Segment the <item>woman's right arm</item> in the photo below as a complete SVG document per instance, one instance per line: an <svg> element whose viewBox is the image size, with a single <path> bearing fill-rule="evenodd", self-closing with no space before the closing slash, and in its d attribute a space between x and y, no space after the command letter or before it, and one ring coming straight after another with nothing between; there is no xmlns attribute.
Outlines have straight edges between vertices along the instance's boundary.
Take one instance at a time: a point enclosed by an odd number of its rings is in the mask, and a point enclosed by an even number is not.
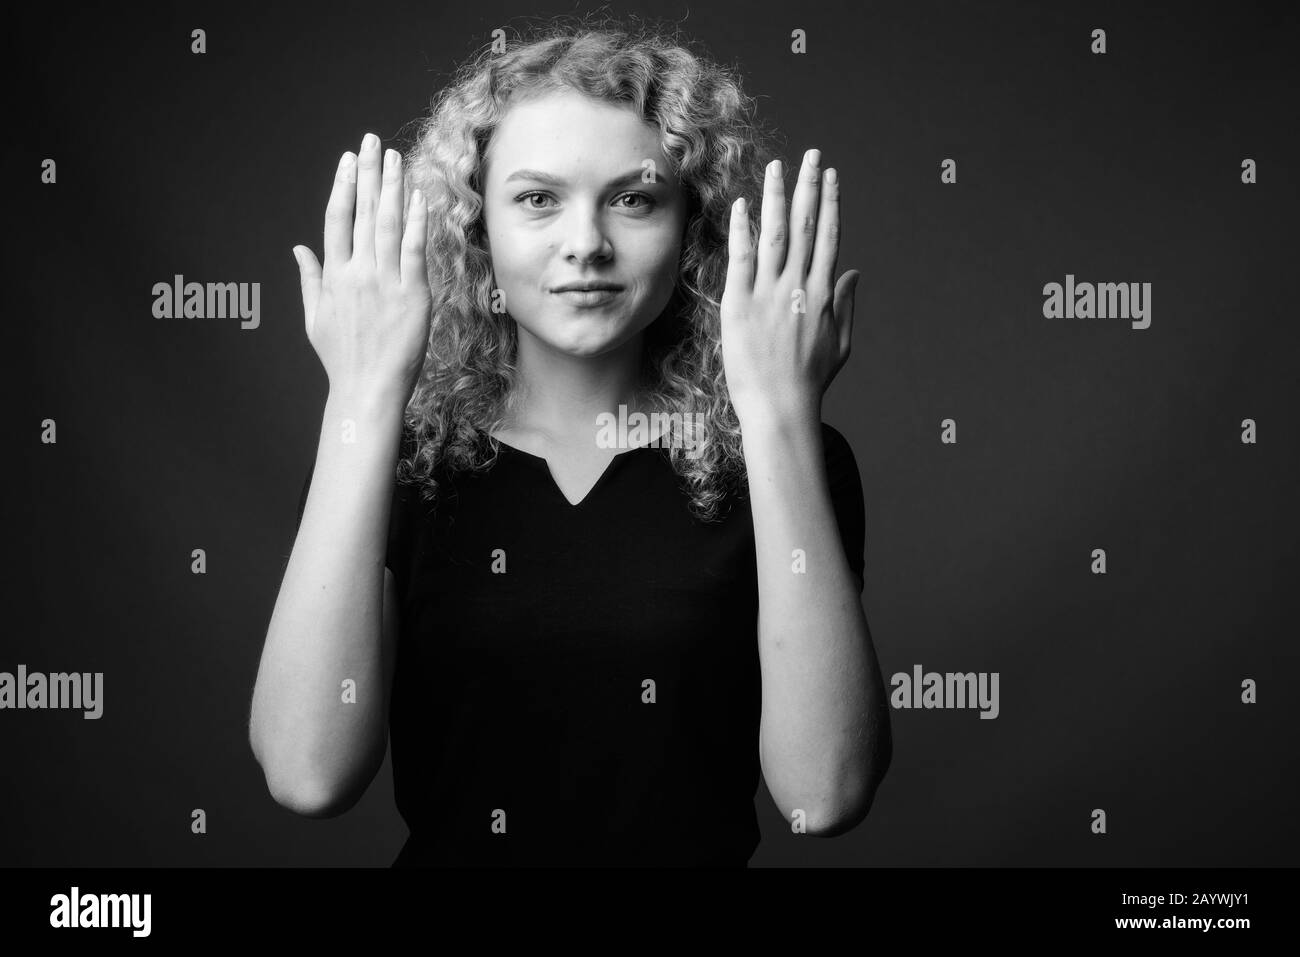
<svg viewBox="0 0 1300 957"><path fill-rule="evenodd" d="M387 745L387 715L392 676L397 610L385 557L394 475L402 427L400 400L331 394L326 404L317 456L305 508L267 632L254 691L250 719L250 742L274 800L299 814L324 817L342 813L355 804L382 765Z"/></svg>
<svg viewBox="0 0 1300 957"><path fill-rule="evenodd" d="M425 359L432 303L426 264L427 208L418 188L405 205L401 156L390 150L381 169L380 142L372 134L357 155L343 154L325 213L323 268L309 249L297 246L306 330L331 383L308 498L265 639L250 710L250 745L276 801L302 815L332 817L355 804L382 764L387 742L387 704L391 687L397 612L392 576L384 567L396 465L401 443L404 410Z"/></svg>

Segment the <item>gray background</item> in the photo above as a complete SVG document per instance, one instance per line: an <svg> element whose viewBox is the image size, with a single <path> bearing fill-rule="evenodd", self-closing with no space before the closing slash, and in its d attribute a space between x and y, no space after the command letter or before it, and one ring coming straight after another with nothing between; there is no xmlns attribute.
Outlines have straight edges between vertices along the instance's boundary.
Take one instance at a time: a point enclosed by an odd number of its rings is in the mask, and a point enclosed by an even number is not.
<svg viewBox="0 0 1300 957"><path fill-rule="evenodd" d="M750 865L1275 865L1296 863L1296 204L1296 30L1274 4L763 4L713 1L653 7L742 71L765 116L785 133L790 163L813 145L841 172L845 234L839 269L861 268L852 356L827 394L823 416L850 439L861 469L867 505L866 609L884 671L999 671L1001 716L984 721L973 711L893 711L895 761L866 823L834 841L792 835L762 786L756 798L765 838ZM105 717L88 722L77 712L0 711L0 865L390 865L405 837L387 764L357 808L331 821L299 819L272 802L247 744L246 717L261 646L290 548L303 472L313 458L327 382L304 333L293 244L320 249L323 209L337 157L373 130L388 144L491 29L574 8L429 3L233 6L222 2L84 14L34 6L10 56L18 80L5 164L18 206L9 222L8 464L23 484L11 492L4 583L14 620L0 638L0 670L105 672ZM262 328L243 332L236 320L153 320L151 287L177 273L199 281L261 282ZM1152 282L1153 324L1042 318L1042 287L1070 273L1080 281ZM58 446L38 442L43 418L58 420ZM208 835L189 833L191 808L208 811ZM957 419L959 444L940 444L940 420ZM208 30L208 54L189 53L192 27ZM959 184L939 183L939 162L957 159ZM207 549L208 574L189 573L191 548ZM58 160L58 185L38 182L43 158ZM1258 421L1259 444L1240 444L1241 419ZM1240 184L1242 158L1258 161L1259 184ZM1107 29L1109 53L1089 53L1092 28ZM1259 704L1239 702L1244 677L1259 681ZM809 53L788 52L793 28L808 31ZM1094 547L1107 549L1109 574L1090 574ZM1107 810L1109 834L1091 834L1090 811Z"/></svg>

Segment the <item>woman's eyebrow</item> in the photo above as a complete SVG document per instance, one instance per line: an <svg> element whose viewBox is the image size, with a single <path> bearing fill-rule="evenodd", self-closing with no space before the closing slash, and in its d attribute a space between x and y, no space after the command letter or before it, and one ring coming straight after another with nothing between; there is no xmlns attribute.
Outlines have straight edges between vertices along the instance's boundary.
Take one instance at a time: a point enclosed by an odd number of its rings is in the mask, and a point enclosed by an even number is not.
<svg viewBox="0 0 1300 957"><path fill-rule="evenodd" d="M567 185L566 181L559 177L541 171L529 169L520 169L509 175L504 182L508 183L515 180L528 180L559 187ZM634 183L641 183L644 169L638 168L613 179L607 183L607 187L617 186Z"/></svg>

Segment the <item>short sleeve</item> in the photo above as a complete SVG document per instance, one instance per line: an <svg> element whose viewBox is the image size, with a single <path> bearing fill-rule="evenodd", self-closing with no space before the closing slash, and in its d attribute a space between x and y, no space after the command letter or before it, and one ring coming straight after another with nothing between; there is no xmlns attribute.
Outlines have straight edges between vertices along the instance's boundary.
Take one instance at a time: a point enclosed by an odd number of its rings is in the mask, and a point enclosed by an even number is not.
<svg viewBox="0 0 1300 957"><path fill-rule="evenodd" d="M295 527L295 532L300 529L301 523L305 510L305 505L307 500L311 482L314 471L314 458L308 466L302 487L300 499L297 512L297 521Z"/></svg>
<svg viewBox="0 0 1300 957"><path fill-rule="evenodd" d="M385 564L393 573L399 599L407 594L410 570L417 562L417 553L421 539L418 533L421 519L426 511L417 486L398 484L394 474L394 486L390 514ZM410 457L416 452L416 444L413 433L404 429L398 459Z"/></svg>
<svg viewBox="0 0 1300 957"><path fill-rule="evenodd" d="M865 505L860 475L852 448L842 434L823 421L822 432L825 460L833 509L848 564L857 579L859 595L864 588L865 554Z"/></svg>

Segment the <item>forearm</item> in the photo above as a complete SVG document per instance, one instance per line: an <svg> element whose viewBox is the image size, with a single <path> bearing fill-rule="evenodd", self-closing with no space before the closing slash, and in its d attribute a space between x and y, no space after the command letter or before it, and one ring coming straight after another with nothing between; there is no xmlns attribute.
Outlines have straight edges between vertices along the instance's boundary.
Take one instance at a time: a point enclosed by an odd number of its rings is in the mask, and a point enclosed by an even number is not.
<svg viewBox="0 0 1300 957"><path fill-rule="evenodd" d="M759 647L763 689L760 734L760 757L767 786L783 815L799 809L806 813L809 830L833 831L864 814L888 759L888 713L883 683L854 576L845 556L827 482L819 412L749 425L743 431L754 527L759 595Z"/></svg>
<svg viewBox="0 0 1300 957"><path fill-rule="evenodd" d="M250 741L274 796L301 813L325 813L339 794L364 788L382 760L387 736L381 646L384 559L394 471L401 434L401 402L331 393L325 407L317 457L304 513L270 621L255 686L250 717ZM355 704L344 701L344 680L355 681Z"/></svg>

